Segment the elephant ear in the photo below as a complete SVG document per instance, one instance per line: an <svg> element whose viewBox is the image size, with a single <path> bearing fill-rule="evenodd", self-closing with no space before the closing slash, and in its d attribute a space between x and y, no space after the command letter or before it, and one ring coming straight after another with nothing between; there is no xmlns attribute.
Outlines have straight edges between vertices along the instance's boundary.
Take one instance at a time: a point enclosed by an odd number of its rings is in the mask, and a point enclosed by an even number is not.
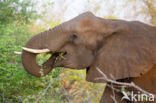
<svg viewBox="0 0 156 103"><path fill-rule="evenodd" d="M153 67L154 63L156 63L156 34L156 30L152 30L155 28L148 26L148 25L137 22L127 22L128 27L129 25L129 30L124 30L124 27L121 32L119 31L118 33L118 31L111 35L107 37L107 38L103 43L97 54L97 57L94 63L87 71L87 75L86 80L90 82L95 82L102 83L107 82L103 79L95 80L96 78L103 77L101 73L98 72L96 68L98 67L107 77L111 79L116 80L132 77L138 77L147 72Z"/></svg>

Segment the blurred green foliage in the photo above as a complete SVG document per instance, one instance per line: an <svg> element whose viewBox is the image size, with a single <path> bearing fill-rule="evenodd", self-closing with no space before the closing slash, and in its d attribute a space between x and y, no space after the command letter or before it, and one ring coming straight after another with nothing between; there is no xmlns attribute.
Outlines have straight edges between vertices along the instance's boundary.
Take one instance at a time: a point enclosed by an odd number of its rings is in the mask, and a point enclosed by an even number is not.
<svg viewBox="0 0 156 103"><path fill-rule="evenodd" d="M37 13L33 8L34 4L35 3L31 1L33 0L0 0L0 24L5 24L9 23L20 24L30 23L31 20L36 18L37 17L36 14L37 16L36 12Z"/></svg>
<svg viewBox="0 0 156 103"><path fill-rule="evenodd" d="M3 103L19 103L23 102L30 103L36 100L36 95L44 89L46 88L47 84L52 78L52 76L54 80L58 76L60 69L54 70L50 75L43 78L37 78L30 75L26 72L21 64L21 59L20 55L18 55L14 54L14 51L21 51L21 47L25 45L26 41L31 37L33 36L31 32L28 32L30 27L30 22L37 19L38 17L37 12L33 10L33 5L35 4L29 0L0 0L0 102ZM52 84L58 86L59 82L57 80Z"/></svg>
<svg viewBox="0 0 156 103"><path fill-rule="evenodd" d="M34 34L30 32L29 27L32 27L29 25L24 25L16 26L16 28L13 27L16 25L10 25L2 29L4 34L2 36L1 34L0 43L0 102L5 103L30 103L34 102L39 98L41 98L38 103L62 103L60 102L68 103L68 98L70 98L70 101L77 102L77 103L86 102L92 100L96 102L92 102L94 103L98 103L96 101L100 101L99 100L102 94L104 88L98 84L89 83L85 81L85 70L80 71L68 70L69 69L54 68L54 70L46 76L41 78L37 78L33 76L32 76L26 72L21 63L21 56L19 55L14 54L14 51L21 51L21 47L24 46L28 39L32 37ZM49 56L46 54L40 54L42 55L38 55L38 63L42 64ZM51 84L50 88L47 91L43 96L43 93L49 84ZM55 25L51 25L52 27Z"/></svg>
<svg viewBox="0 0 156 103"><path fill-rule="evenodd" d="M79 71L75 71L66 69L58 68L54 68L53 71L46 76L41 78L37 78L33 76L26 72L21 63L21 56L14 53L14 51L21 51L21 47L25 45L25 44L31 37L39 32L44 31L46 28L41 25L36 25L35 20L40 17L34 9L34 2L27 0L0 0L0 103L30 103L34 102L43 103L68 103L70 99L71 103L76 103L87 102L92 101L92 103L97 103L102 95L104 84L99 84L89 83L85 81L85 70ZM41 64L49 57L47 54L40 54L37 59L38 63ZM59 24L61 21L45 21L51 28Z"/></svg>
<svg viewBox="0 0 156 103"><path fill-rule="evenodd" d="M54 89L51 91L48 91L50 97L51 95L51 93L50 92L60 95L60 96L54 96L53 99L56 98L56 100L61 98L61 96L59 93L58 86L60 89L61 85L60 82L57 82L62 78L59 78L60 68L58 68L54 70L49 75L42 78L37 78L32 76L26 72L21 63L21 56L19 55L14 54L14 51L21 51L21 47L25 45L26 41L31 37L33 36L32 33L28 32L29 30L28 25L24 25L16 26L16 29L14 24L12 25L10 24L0 30L4 30L0 32L5 34L1 35L0 42L0 102L7 103L19 103L23 102L27 103L31 103L36 100L37 97L40 96L41 92L46 88L48 83L52 83ZM43 61L46 59L43 56L42 58L38 60ZM41 103L43 103L44 99L43 98ZM53 82L53 83L51 82L52 80Z"/></svg>

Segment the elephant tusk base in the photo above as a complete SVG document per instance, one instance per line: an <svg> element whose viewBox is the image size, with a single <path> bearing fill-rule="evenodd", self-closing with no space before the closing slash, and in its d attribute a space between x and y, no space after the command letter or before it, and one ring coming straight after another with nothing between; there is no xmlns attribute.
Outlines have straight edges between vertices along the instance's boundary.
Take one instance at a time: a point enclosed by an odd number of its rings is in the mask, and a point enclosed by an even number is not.
<svg viewBox="0 0 156 103"><path fill-rule="evenodd" d="M46 53L51 51L48 49L40 49L42 50L38 49L32 49L24 47L22 47L23 50L33 53Z"/></svg>

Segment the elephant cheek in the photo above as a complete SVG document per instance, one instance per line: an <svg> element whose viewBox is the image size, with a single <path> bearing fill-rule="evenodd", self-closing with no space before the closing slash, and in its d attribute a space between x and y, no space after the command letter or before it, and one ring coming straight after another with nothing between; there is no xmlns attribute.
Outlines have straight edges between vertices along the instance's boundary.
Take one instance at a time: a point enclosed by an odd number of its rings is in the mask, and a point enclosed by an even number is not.
<svg viewBox="0 0 156 103"><path fill-rule="evenodd" d="M54 64L53 63L53 67L64 67L64 60L56 60Z"/></svg>

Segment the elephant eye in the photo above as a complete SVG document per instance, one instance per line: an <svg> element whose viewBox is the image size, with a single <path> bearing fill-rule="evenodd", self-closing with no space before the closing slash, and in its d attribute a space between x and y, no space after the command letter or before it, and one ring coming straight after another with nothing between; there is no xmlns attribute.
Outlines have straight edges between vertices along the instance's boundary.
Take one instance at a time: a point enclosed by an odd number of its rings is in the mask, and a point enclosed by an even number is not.
<svg viewBox="0 0 156 103"><path fill-rule="evenodd" d="M73 41L74 40L78 38L79 37L75 34L71 34L70 37Z"/></svg>

